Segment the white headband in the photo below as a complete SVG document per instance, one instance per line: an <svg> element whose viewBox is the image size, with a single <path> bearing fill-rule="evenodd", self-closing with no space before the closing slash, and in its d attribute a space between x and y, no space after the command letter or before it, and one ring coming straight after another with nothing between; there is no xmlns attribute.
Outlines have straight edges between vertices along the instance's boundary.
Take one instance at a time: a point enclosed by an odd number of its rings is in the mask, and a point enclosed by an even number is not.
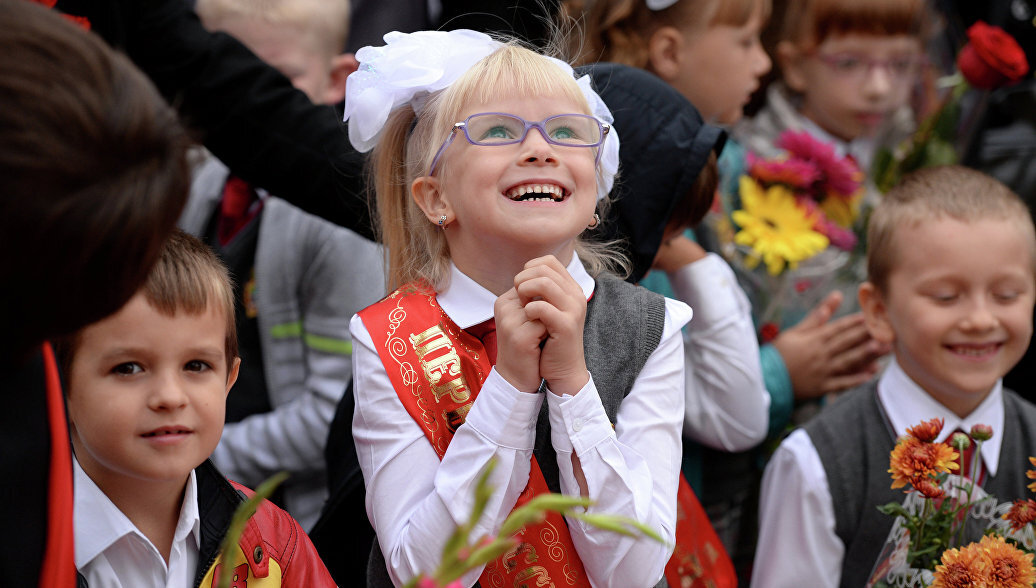
<svg viewBox="0 0 1036 588"><path fill-rule="evenodd" d="M387 45L362 47L355 55L360 64L359 69L347 77L344 120L349 121L349 137L353 147L362 152L369 151L378 141L382 128L393 110L408 103L419 115L429 95L447 87L479 61L504 45L481 32L462 29L452 31L422 31L411 33L390 32L383 37ZM602 199L611 190L618 167L619 157L619 136L613 127L601 147L600 163L602 182L597 197ZM614 119L605 103L591 87L590 76L584 76L576 80L594 116L611 125ZM574 72L570 65L557 59L545 57L573 76Z"/></svg>

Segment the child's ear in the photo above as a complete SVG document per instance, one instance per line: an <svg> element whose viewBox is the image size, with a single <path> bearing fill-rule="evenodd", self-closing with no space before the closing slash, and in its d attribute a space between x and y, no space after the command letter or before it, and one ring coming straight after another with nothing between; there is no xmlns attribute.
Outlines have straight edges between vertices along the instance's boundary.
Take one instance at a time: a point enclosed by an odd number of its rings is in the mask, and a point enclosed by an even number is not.
<svg viewBox="0 0 1036 588"><path fill-rule="evenodd" d="M871 336L880 343L890 344L894 342L895 334L888 316L887 308L882 294L872 282L864 282L858 288L858 298L864 317L865 323Z"/></svg>
<svg viewBox="0 0 1036 588"><path fill-rule="evenodd" d="M345 95L346 78L358 69L359 65L358 61L353 53L345 53L333 57L331 63L331 68L329 73L330 81L324 96L323 104L336 104L342 101Z"/></svg>
<svg viewBox="0 0 1036 588"><path fill-rule="evenodd" d="M440 220L444 215L446 219L443 224L447 224L453 220L454 216L450 205L441 188L440 179L434 176L423 176L414 180L411 186L411 193L415 202L433 224L440 225Z"/></svg>
<svg viewBox="0 0 1036 588"><path fill-rule="evenodd" d="M227 378L226 389L225 393L228 395L232 387L238 378L241 361L241 357L235 357L228 372Z"/></svg>
<svg viewBox="0 0 1036 588"><path fill-rule="evenodd" d="M806 88L806 79L803 68L806 56L803 51L790 41L780 41L776 47L776 57L779 65L782 78L787 86L792 90L800 94L804 92Z"/></svg>
<svg viewBox="0 0 1036 588"><path fill-rule="evenodd" d="M656 30L648 40L648 51L649 69L664 80L670 83L679 76L681 69L682 47L685 39L679 29L669 26L663 26Z"/></svg>

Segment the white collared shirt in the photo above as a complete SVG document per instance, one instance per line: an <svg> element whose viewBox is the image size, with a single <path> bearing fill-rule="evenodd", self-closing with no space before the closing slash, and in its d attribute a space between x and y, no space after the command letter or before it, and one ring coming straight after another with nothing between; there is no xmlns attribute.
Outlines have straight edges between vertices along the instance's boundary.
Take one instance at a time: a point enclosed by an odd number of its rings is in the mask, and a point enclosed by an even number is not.
<svg viewBox="0 0 1036 588"><path fill-rule="evenodd" d="M659 580L671 552L676 514L675 493L679 474L683 412L684 357L681 329L692 313L685 304L667 299L665 324L661 340L620 407L614 429L601 404L593 378L575 396L518 392L492 369L441 462L430 443L399 400L362 320L357 316L352 320L354 390L356 398L353 432L367 489L366 505L394 583L399 584L438 565L445 540L456 524L465 523L471 514L474 486L489 458L498 460L489 482L496 490L470 536L494 535L528 482L537 416L545 396L548 403L553 446L558 455L561 491L571 496L580 494L569 455L577 454L594 504L588 511L621 515L636 519L659 532L671 545L604 532L577 520L567 520L573 542L594 586L650 586ZM459 327L466 328L492 317L495 296L453 267L449 287L437 295L438 304ZM588 298L596 285L575 255L567 268ZM463 585L473 585L481 573L481 567L461 577Z"/></svg>
<svg viewBox="0 0 1036 588"><path fill-rule="evenodd" d="M834 503L822 462L808 434L799 428L782 442L767 466L763 478L760 502L760 529L751 585L756 588L767 588L808 586L815 588L839 586L845 547L835 531ZM947 436L959 427L968 432L973 424L988 424L995 432L1003 430L1004 416L1001 381L997 382L988 396L972 413L962 419L937 402L906 375L896 361L892 360L878 382L878 398L897 436L905 434L907 428L936 417L945 419L942 436ZM993 475L997 472L1001 435L995 435L983 444L981 451L983 466Z"/></svg>
<svg viewBox="0 0 1036 588"><path fill-rule="evenodd" d="M190 473L170 553L168 565L156 547L112 502L83 470L78 461L74 461L74 532L76 569L85 577L90 588L193 588L199 552L200 538L200 523L195 472Z"/></svg>

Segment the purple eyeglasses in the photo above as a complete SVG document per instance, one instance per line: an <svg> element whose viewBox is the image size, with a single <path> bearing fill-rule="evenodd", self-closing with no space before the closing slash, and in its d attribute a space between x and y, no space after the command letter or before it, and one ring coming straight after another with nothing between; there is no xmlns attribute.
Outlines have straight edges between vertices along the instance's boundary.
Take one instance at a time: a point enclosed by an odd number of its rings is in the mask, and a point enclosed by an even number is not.
<svg viewBox="0 0 1036 588"><path fill-rule="evenodd" d="M904 80L916 74L919 68L927 62L922 55L906 55L884 59L873 59L866 56L850 53L826 54L817 52L816 56L837 75L856 81L863 80L876 67L882 67L891 77Z"/></svg>
<svg viewBox="0 0 1036 588"><path fill-rule="evenodd" d="M530 129L536 128L549 144L570 147L596 147L601 145L610 130L610 125L603 123L593 116L581 114L562 114L551 116L539 122L529 122L518 116L505 113L489 112L473 114L463 121L454 124L449 136L442 144L434 157L428 175L433 175L438 163L448 146L453 142L458 130L462 130L467 141L472 145L493 146L516 144L524 141ZM595 157L595 163L599 160L600 150Z"/></svg>

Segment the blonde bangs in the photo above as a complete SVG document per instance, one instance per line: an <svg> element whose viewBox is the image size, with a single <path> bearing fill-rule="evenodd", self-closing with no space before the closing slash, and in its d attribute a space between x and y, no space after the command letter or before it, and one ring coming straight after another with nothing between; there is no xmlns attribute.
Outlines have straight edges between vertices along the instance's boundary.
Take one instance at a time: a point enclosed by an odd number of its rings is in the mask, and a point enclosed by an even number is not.
<svg viewBox="0 0 1036 588"><path fill-rule="evenodd" d="M747 24L752 17L758 13L764 25L770 18L772 11L772 0L724 0L717 3L708 23L709 26L723 25L737 27Z"/></svg>

